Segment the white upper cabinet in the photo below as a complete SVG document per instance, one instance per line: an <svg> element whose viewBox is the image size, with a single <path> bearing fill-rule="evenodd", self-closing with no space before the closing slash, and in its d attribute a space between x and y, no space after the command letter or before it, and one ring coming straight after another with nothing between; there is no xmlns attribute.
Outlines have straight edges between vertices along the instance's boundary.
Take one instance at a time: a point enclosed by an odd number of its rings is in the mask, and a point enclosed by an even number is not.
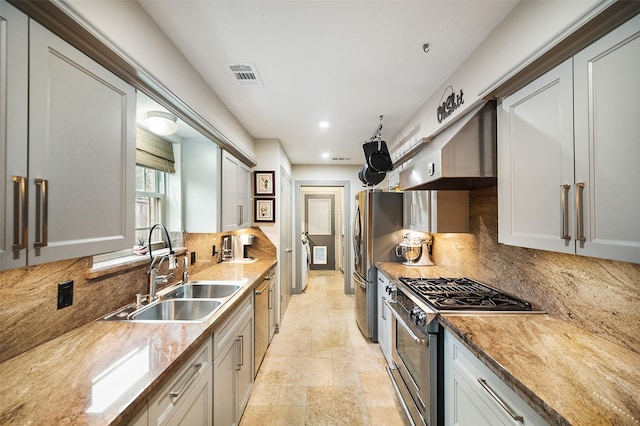
<svg viewBox="0 0 640 426"><path fill-rule="evenodd" d="M225 232L250 227L251 223L250 216L251 212L250 197L250 168L226 151L223 151L222 158L222 231Z"/></svg>
<svg viewBox="0 0 640 426"><path fill-rule="evenodd" d="M568 60L504 100L498 110L498 165L499 241L506 244L570 253L575 251L573 245L561 238L563 223L561 199L563 184L573 184L573 128L572 61ZM569 192L564 191L567 211L565 229L573 228L574 204L569 202Z"/></svg>
<svg viewBox="0 0 640 426"><path fill-rule="evenodd" d="M499 166L499 241L505 244L640 263L640 222L637 218L640 207L640 169L637 165L640 154L640 122L639 118L640 76L640 16L637 16L512 95L504 99L498 112L499 128L498 154Z"/></svg>
<svg viewBox="0 0 640 426"><path fill-rule="evenodd" d="M11 59L2 62L8 79L0 97L9 117L10 127L2 137L8 157L2 161L3 195L7 218L3 241L1 269L37 264L124 249L133 245L135 149L135 118L136 96L133 88L36 22L30 20L28 28L7 21L2 25L3 45ZM5 38L7 28L11 33L20 32L13 38ZM28 70L24 68L24 56L28 53ZM2 17L9 6L2 2ZM25 90L25 81L28 86L28 96Z"/></svg>
<svg viewBox="0 0 640 426"><path fill-rule="evenodd" d="M411 230L432 233L463 233L468 232L468 220L469 216L468 201L468 191L448 191L404 191L403 196L403 227Z"/></svg>
<svg viewBox="0 0 640 426"><path fill-rule="evenodd" d="M27 217L23 215L27 213L25 193L27 189L28 117L28 18L8 3L0 0L0 173L0 199L2 203L0 210L0 270L19 267L26 265L26 250L18 248L27 245Z"/></svg>
<svg viewBox="0 0 640 426"><path fill-rule="evenodd" d="M183 213L184 228L186 232L197 233L215 233L219 231L220 210L219 206L220 180L220 148L210 140L202 138L182 139L181 145L182 155L182 179L184 208Z"/></svg>
<svg viewBox="0 0 640 426"><path fill-rule="evenodd" d="M575 181L577 185L584 184L584 193L577 188L578 207L575 239L584 238L577 245L577 253L585 255L640 263L640 45L640 15L636 18L589 46L574 57Z"/></svg>

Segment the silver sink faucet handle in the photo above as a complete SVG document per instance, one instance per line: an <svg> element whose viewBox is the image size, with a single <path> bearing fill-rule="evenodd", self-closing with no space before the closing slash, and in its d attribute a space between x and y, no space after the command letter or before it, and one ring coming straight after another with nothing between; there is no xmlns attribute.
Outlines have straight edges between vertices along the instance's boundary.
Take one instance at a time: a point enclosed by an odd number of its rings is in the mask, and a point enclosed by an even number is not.
<svg viewBox="0 0 640 426"><path fill-rule="evenodd" d="M186 283L188 282L189 274L189 262L188 255L185 255L183 259L183 283L187 284Z"/></svg>

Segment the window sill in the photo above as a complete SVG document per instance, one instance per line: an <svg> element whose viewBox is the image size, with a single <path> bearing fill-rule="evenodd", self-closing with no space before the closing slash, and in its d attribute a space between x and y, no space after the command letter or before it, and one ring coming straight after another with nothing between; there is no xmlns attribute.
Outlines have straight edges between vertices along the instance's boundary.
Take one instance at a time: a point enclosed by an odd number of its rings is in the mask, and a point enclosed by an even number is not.
<svg viewBox="0 0 640 426"><path fill-rule="evenodd" d="M94 263L91 269L87 270L84 275L85 278L89 280L123 272L142 267L148 266L150 261L149 254L145 255L131 255L105 261ZM174 253L178 256L187 253L187 247L179 247L174 249ZM153 255L165 255L169 253L169 248L159 249L160 250L153 251Z"/></svg>

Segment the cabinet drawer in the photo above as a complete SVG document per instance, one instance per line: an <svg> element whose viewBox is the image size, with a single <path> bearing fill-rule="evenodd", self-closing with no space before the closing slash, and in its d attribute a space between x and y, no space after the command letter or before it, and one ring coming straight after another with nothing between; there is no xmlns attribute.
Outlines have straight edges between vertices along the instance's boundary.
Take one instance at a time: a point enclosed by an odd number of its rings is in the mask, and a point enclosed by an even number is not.
<svg viewBox="0 0 640 426"><path fill-rule="evenodd" d="M522 416L524 425L548 425L548 423L505 383L474 355L459 341L454 336L447 332L445 336L445 364L449 364L450 368L445 367L445 371L450 374L450 378L445 378L445 382L452 380L465 391L468 399L477 410L494 413L485 418L493 418L491 424L499 424L498 419L503 419L505 424L510 424L513 420L508 410L515 416ZM457 405L453 400L447 403ZM449 392L445 391L447 396L452 397Z"/></svg>
<svg viewBox="0 0 640 426"><path fill-rule="evenodd" d="M211 375L211 341L209 338L206 343L187 361L166 385L161 388L150 401L148 406L149 420L149 424L164 424L172 417L174 413L187 398L200 380L206 375Z"/></svg>
<svg viewBox="0 0 640 426"><path fill-rule="evenodd" d="M239 328L244 317L253 313L253 294L249 294L246 298L234 311L234 313L225 320L220 326L215 329L213 336L213 359L215 360L227 343L231 340L235 340Z"/></svg>

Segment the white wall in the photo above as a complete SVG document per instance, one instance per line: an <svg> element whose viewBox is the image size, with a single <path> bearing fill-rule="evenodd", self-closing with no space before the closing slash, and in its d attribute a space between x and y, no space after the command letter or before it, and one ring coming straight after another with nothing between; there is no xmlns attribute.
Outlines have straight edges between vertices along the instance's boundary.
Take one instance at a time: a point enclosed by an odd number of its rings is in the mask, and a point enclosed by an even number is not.
<svg viewBox="0 0 640 426"><path fill-rule="evenodd" d="M85 20L97 31L132 60L147 73L155 78L195 111L213 127L231 141L236 148L252 159L255 155L253 138L196 71L136 1L101 1L67 0L72 10Z"/></svg>
<svg viewBox="0 0 640 426"><path fill-rule="evenodd" d="M419 125L419 130L416 136L421 138L434 135L471 109L482 99L478 95L496 81L568 28L596 4L606 2L593 0L574 0L572 1L521 1L505 19L442 85L426 101L414 115L392 139L390 150L394 149L403 138ZM443 94L448 86L452 86L454 92L464 91L464 104L440 124L437 120L437 108L442 102Z"/></svg>
<svg viewBox="0 0 640 426"><path fill-rule="evenodd" d="M281 166L291 177L291 163L278 139L257 139L255 142L255 158L258 164L253 170L268 171L275 171L276 180L277 196L279 195L279 190L281 183L280 170ZM266 236L267 236L277 249L279 249L280 239L280 228L282 224L280 220L276 220L274 224L261 224L260 228ZM276 218L280 218L281 203L276 202ZM294 217L292 210L291 217ZM294 190L292 187L292 194Z"/></svg>

